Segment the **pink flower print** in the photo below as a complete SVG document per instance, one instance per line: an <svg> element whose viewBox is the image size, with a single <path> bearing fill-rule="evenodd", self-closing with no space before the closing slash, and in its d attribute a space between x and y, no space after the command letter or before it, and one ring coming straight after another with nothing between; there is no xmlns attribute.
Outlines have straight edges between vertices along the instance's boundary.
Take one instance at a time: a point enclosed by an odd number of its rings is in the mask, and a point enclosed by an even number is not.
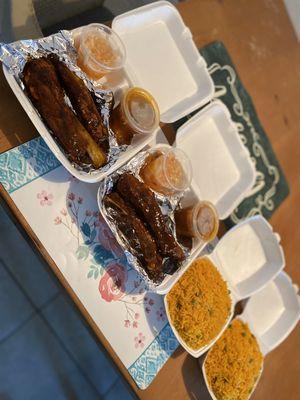
<svg viewBox="0 0 300 400"><path fill-rule="evenodd" d="M136 320L139 319L140 315L139 313L135 313L134 317Z"/></svg>
<svg viewBox="0 0 300 400"><path fill-rule="evenodd" d="M135 348L137 349L139 347L143 348L145 344L144 341L145 343L145 337L141 332L134 338L135 344Z"/></svg>
<svg viewBox="0 0 300 400"><path fill-rule="evenodd" d="M151 311L152 310L148 307L145 308L146 313L148 313L148 315Z"/></svg>
<svg viewBox="0 0 300 400"><path fill-rule="evenodd" d="M146 295L144 298L144 302L147 302L148 301L148 297Z"/></svg>
<svg viewBox="0 0 300 400"><path fill-rule="evenodd" d="M86 210L85 215L88 217L92 215L92 212L90 210Z"/></svg>
<svg viewBox="0 0 300 400"><path fill-rule="evenodd" d="M37 197L40 201L40 205L44 206L45 205L51 206L52 204L53 196L54 198L53 194L49 193L48 193L44 190L41 191L41 192L37 194Z"/></svg>
<svg viewBox="0 0 300 400"><path fill-rule="evenodd" d="M68 215L67 214L67 210L65 209L63 209L59 212L64 216Z"/></svg>
<svg viewBox="0 0 300 400"><path fill-rule="evenodd" d="M124 319L124 326L127 328L131 327L130 326L130 322L127 318L125 321Z"/></svg>
<svg viewBox="0 0 300 400"><path fill-rule="evenodd" d="M149 305L152 306L154 305L154 300L150 298L149 301Z"/></svg>
<svg viewBox="0 0 300 400"><path fill-rule="evenodd" d="M100 280L98 288L102 298L107 302L116 301L121 298L124 294L125 290L125 286L127 278L127 272L124 267L120 264L116 263L111 263L107 270Z"/></svg>
<svg viewBox="0 0 300 400"><path fill-rule="evenodd" d="M78 204L82 204L83 202L83 198L82 197L78 197L78 201L77 199L78 203Z"/></svg>
<svg viewBox="0 0 300 400"><path fill-rule="evenodd" d="M166 317L165 315L165 311L163 307L160 307L160 309L156 311L157 319L158 321L162 320L160 321L165 321Z"/></svg>
<svg viewBox="0 0 300 400"><path fill-rule="evenodd" d="M134 321L132 325L134 329L135 328L138 328L138 322L136 321Z"/></svg>
<svg viewBox="0 0 300 400"><path fill-rule="evenodd" d="M72 192L71 191L68 195L68 199L72 201L74 201L76 197L74 193Z"/></svg>
<svg viewBox="0 0 300 400"><path fill-rule="evenodd" d="M62 222L62 221L61 217L57 216L54 221L54 224L57 225L61 224Z"/></svg>
<svg viewBox="0 0 300 400"><path fill-rule="evenodd" d="M68 194L68 199L72 201L74 201L76 196L74 196L76 195L72 192Z"/></svg>

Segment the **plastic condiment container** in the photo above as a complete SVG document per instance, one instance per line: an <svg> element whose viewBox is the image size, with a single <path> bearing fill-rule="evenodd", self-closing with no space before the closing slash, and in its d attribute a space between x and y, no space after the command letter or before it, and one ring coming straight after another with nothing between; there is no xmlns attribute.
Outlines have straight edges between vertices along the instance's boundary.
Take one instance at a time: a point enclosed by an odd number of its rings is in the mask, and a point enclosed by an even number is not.
<svg viewBox="0 0 300 400"><path fill-rule="evenodd" d="M105 25L95 23L86 26L81 29L80 35L76 42L78 54L77 63L80 68L87 74L90 79L95 80L99 80L105 75L113 71L117 71L123 68L126 57L126 51L123 43L119 36L110 28Z"/></svg>
<svg viewBox="0 0 300 400"><path fill-rule="evenodd" d="M151 94L142 88L134 87L126 90L123 94L119 105L111 112L110 121L110 127L116 136L119 145L130 144L134 134L151 134L158 128L160 119L160 114L158 106L155 100Z"/></svg>
<svg viewBox="0 0 300 400"><path fill-rule="evenodd" d="M257 292L278 275L280 271L284 268L285 262L283 250L279 243L279 235L273 232L271 225L262 216L255 216L244 221L227 232L218 243L212 253L206 256L214 265L218 270L229 287L232 301L232 309L227 321L222 328L219 333L210 343L196 350L192 349L183 341L173 325L168 311L167 296L165 296L164 300L167 316L171 327L176 337L185 350L195 357L199 357L212 346L225 330L233 315L234 306L237 302L250 296ZM169 292L192 263L200 254L196 253L188 262L178 275L167 292Z"/></svg>
<svg viewBox="0 0 300 400"><path fill-rule="evenodd" d="M205 201L200 201L198 202L180 209L175 210L175 214L176 230L177 234L187 237L192 238L197 238L205 242L212 241L216 236L218 231L219 225L219 220L217 212L215 208L212 203Z"/></svg>
<svg viewBox="0 0 300 400"><path fill-rule="evenodd" d="M181 150L176 148L164 146L165 147L156 147L154 150L150 151L148 156L145 160L145 162L140 171L140 175L144 182L153 190L161 194L168 196L177 195L182 193L190 186L192 175L192 168L191 163L187 155Z"/></svg>
<svg viewBox="0 0 300 400"><path fill-rule="evenodd" d="M256 338L263 356L265 356L287 338L299 321L300 315L300 298L298 292L298 286L293 284L290 277L285 273L281 271L274 280L268 283L264 288L252 295L248 301L242 314L237 317L249 326L250 330ZM204 379L209 392L213 400L217 399L208 383L205 366L206 357L202 366ZM250 398L258 383L263 370L262 366L261 372L248 398Z"/></svg>

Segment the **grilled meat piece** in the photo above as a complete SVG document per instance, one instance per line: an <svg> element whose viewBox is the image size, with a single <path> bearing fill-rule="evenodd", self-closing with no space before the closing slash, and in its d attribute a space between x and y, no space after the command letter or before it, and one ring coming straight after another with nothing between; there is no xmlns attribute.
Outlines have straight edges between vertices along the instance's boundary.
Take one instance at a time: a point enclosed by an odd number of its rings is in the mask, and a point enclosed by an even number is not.
<svg viewBox="0 0 300 400"><path fill-rule="evenodd" d="M158 281L162 276L162 260L158 253L155 241L145 226L137 216L131 206L127 205L124 201L116 192L112 192L104 197L103 203L112 218L113 217L116 225L127 241L132 252L137 258L145 269L149 277L154 281Z"/></svg>
<svg viewBox="0 0 300 400"><path fill-rule="evenodd" d="M92 164L96 169L106 163L106 155L98 146L70 108L65 104L64 94L53 65L47 58L43 57L37 59L33 59L27 62L24 68L23 75L23 81L29 97L52 132L64 149L72 161L81 164Z"/></svg>
<svg viewBox="0 0 300 400"><path fill-rule="evenodd" d="M117 190L123 198L131 204L138 214L149 226L160 252L163 256L168 257L175 261L183 261L185 257L184 253L167 226L163 215L152 191L142 182L129 173L124 173L119 179L117 185Z"/></svg>
<svg viewBox="0 0 300 400"><path fill-rule="evenodd" d="M61 61L56 56L52 56L51 60L55 67L57 74L66 93L69 98L74 109L80 121L98 145L107 152L109 144L108 141L108 133L106 127L103 125L101 117L94 102L93 97L83 81Z"/></svg>

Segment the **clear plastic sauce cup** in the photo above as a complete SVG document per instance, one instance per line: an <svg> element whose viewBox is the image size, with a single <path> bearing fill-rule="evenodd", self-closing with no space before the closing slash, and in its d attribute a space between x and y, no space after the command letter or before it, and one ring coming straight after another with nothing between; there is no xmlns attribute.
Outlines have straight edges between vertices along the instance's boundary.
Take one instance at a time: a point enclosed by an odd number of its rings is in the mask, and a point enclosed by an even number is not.
<svg viewBox="0 0 300 400"><path fill-rule="evenodd" d="M135 87L126 90L122 96L120 103L111 113L110 122L110 126L115 135L119 145L126 144L130 144L131 141L134 134L144 133L145 134L149 134L155 131L159 125L160 115L158 106L152 95L147 91L141 88Z"/></svg>
<svg viewBox="0 0 300 400"><path fill-rule="evenodd" d="M78 39L75 44L77 47L78 54L77 63L80 68L88 75L90 79L97 80L101 79L105 75L113 71L120 70L125 65L126 53L124 45L120 38L113 30L106 26L101 24L90 24L83 28L79 38Z"/></svg>
<svg viewBox="0 0 300 400"><path fill-rule="evenodd" d="M215 208L212 203L205 201L201 201L193 205L175 211L175 215L176 229L177 233L183 236L200 239L206 242L213 240L216 236L218 231L219 225L219 220L217 212Z"/></svg>
<svg viewBox="0 0 300 400"><path fill-rule="evenodd" d="M150 153L140 171L140 176L149 187L155 191L164 195L173 195L182 193L190 186L192 175L192 169L190 160L182 150L175 148L168 149L159 149Z"/></svg>

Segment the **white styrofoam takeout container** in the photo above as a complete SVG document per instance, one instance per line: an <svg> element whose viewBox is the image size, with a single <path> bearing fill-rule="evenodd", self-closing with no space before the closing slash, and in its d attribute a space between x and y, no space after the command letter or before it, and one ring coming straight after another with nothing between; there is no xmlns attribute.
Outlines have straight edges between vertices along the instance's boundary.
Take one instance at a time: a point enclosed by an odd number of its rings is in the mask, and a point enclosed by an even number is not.
<svg viewBox="0 0 300 400"><path fill-rule="evenodd" d="M184 194L181 202L183 207L194 203L200 200L206 200L212 202L215 206L220 219L227 218L255 183L255 170L247 150L242 143L235 125L232 121L227 107L221 101L217 100L212 102L177 130L177 138L174 146L183 150L191 160L193 176L190 188ZM156 287L155 291L160 294L165 294L170 288L186 263L171 275L167 274L161 284ZM195 252L199 253L205 246L206 242L193 240L192 257ZM156 142L149 146L151 150L170 146Z"/></svg>
<svg viewBox="0 0 300 400"><path fill-rule="evenodd" d="M114 18L111 28L121 37L126 49L127 57L124 69L131 84L143 87L151 93L158 103L161 114L161 122L170 123L175 121L206 104L213 98L214 90L214 85L207 69L205 60L200 54L193 40L191 32L184 23L177 9L167 1L159 1L127 12Z"/></svg>
<svg viewBox="0 0 300 400"><path fill-rule="evenodd" d="M181 203L183 207L201 200L209 201L214 204L220 219L227 218L252 187L255 181L255 169L248 152L241 140L236 127L231 118L227 108L220 100L214 100L178 129L174 146L183 150L190 159L192 164L193 176L190 188L184 193ZM189 263L190 257L184 265L171 275L167 274L161 284L156 287L155 291L160 294L166 294L186 264ZM195 252L199 253L205 246L205 242L195 240L191 257ZM148 146L150 150L169 146L155 141Z"/></svg>
<svg viewBox="0 0 300 400"><path fill-rule="evenodd" d="M228 109L220 100L214 100L180 127L177 132L175 146L183 150L191 160L193 171L192 187L199 199L209 201L214 204L221 220L226 219L244 198L251 189L255 183L256 173L254 165L250 157L248 149L244 146Z"/></svg>
<svg viewBox="0 0 300 400"><path fill-rule="evenodd" d="M157 287L152 290L159 294L165 294L169 289L176 278L180 273L185 264L172 274L166 274L163 280ZM183 193L183 197L181 199L181 203L187 206L200 199L196 196L199 194L195 192L191 186L190 188ZM191 254L198 253L207 245L207 242L197 238L193 239ZM102 216L108 226L111 226L111 222L102 211L102 207L101 200L103 196L103 193L100 193L101 185L98 190L97 199L99 209ZM160 149L170 149L173 147L166 143L153 143L151 147L147 148L150 152ZM123 246L123 243L116 238L121 247Z"/></svg>
<svg viewBox="0 0 300 400"><path fill-rule="evenodd" d="M213 252L205 257L209 258L221 274L223 278L227 283L232 301L232 306L230 314L226 322L219 333L210 343L196 351L192 349L183 341L173 325L170 317L166 295L164 300L167 316L171 327L176 337L185 350L195 357L199 357L211 347L221 335L231 320L235 303L252 295L258 291L278 275L280 271L284 268L285 262L284 254L282 248L279 243L280 239L279 235L273 232L271 225L261 216L256 216L248 219L237 225L226 233L217 244ZM187 265L182 269L169 290L169 292L176 283L200 254L194 254L194 255Z"/></svg>
<svg viewBox="0 0 300 400"><path fill-rule="evenodd" d="M202 200L210 201L214 205L221 220L227 218L252 187L255 181L255 169L248 152L241 140L227 108L221 101L217 100L210 103L178 129L174 146L184 151L191 160L193 176L190 188L184 193L181 203L183 207ZM170 288L184 267L184 265L171 275L167 274L162 283L154 290L160 294L165 294ZM192 258L195 251L199 253L204 247L206 243L202 241L193 241ZM162 147L158 142L152 149Z"/></svg>
<svg viewBox="0 0 300 400"><path fill-rule="evenodd" d="M237 317L249 326L250 330L256 338L263 356L265 356L287 338L298 322L300 317L300 299L297 286L293 284L289 276L285 273L281 271L274 280L270 282L262 289L253 295L248 301L242 314ZM204 379L209 392L213 400L217 399L208 383L205 366L206 357L202 366ZM258 383L263 370L262 366L261 372L249 396L250 397L254 391Z"/></svg>
<svg viewBox="0 0 300 400"><path fill-rule="evenodd" d="M214 86L207 69L204 59L199 53L194 43L189 29L185 26L179 13L173 5L165 1L161 1L144 6L119 16L115 18L112 25L114 30L120 35L124 42L127 54L127 60L124 70L128 85L140 86L151 91L160 106L163 122L172 122L184 116L212 99L214 91ZM78 179L87 182L98 182L124 164L152 141L158 131L148 134L135 135L132 143L111 167L104 172L96 171L89 173L77 170L67 158L52 136L28 98L14 78L3 65L4 74L11 88L31 120L53 153L67 170ZM78 28L74 32L78 32Z"/></svg>
<svg viewBox="0 0 300 400"><path fill-rule="evenodd" d="M21 88L12 74L8 72L7 68L3 65L4 74L10 86L17 98L39 133L55 156L60 162L73 176L82 181L90 183L98 182L104 178L104 177L113 172L127 162L132 157L151 142L158 132L159 128L150 135L142 134L134 136L131 146L125 151L121 153L117 160L107 171L103 172L97 171L97 170L90 173L80 170L74 167L60 147L41 118L39 114L25 93Z"/></svg>

